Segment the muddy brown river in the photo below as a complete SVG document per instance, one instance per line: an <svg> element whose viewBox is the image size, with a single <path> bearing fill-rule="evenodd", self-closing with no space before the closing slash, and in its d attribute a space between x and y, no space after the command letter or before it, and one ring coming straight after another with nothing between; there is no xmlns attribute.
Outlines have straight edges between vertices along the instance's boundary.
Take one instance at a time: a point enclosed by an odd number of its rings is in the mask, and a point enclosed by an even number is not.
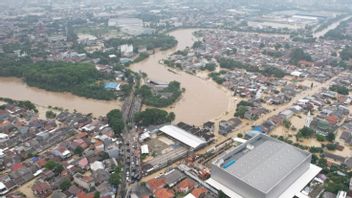
<svg viewBox="0 0 352 198"><path fill-rule="evenodd" d="M158 62L165 58L170 54L177 50L181 50L191 46L195 40L192 34L195 30L193 29L180 29L170 33L178 40L178 45L173 49L157 52L144 61L131 66L131 70L145 72L149 78L158 81L167 82L175 80L181 83L181 86L186 90L179 101L166 110L172 111L176 113L176 121L183 121L192 124L198 125L215 118L227 111L229 100L227 93L213 82L203 80L195 76L182 72L173 73L167 70L169 69ZM38 105L45 106L57 106L71 111L76 110L83 113L92 113L96 116L104 115L112 109L121 107L121 101L103 101L79 97L69 93L52 92L28 86L19 79L15 78L0 78L0 96L20 100L29 100Z"/></svg>

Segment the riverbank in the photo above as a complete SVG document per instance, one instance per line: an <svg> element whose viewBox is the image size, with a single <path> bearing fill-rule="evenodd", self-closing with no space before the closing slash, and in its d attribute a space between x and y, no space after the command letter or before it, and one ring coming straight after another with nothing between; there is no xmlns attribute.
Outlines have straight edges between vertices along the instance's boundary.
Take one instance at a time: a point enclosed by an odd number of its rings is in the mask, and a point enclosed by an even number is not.
<svg viewBox="0 0 352 198"><path fill-rule="evenodd" d="M147 74L149 79L164 82L176 81L180 82L182 87L186 90L179 101L170 107L164 109L176 113L176 118L175 122L183 121L184 122L195 125L200 125L207 121L212 120L223 114L228 110L230 99L226 91L218 86L213 82L204 80L181 71L175 72L170 72L167 67L159 63L160 60L164 59L169 55L179 50L183 50L187 47L191 47L196 39L192 34L198 29L181 29L168 33L175 37L178 42L177 46L175 48L165 51L159 51L152 55L147 59L139 63L133 64L130 66L133 71L137 72L141 71Z"/></svg>
<svg viewBox="0 0 352 198"><path fill-rule="evenodd" d="M0 77L0 92L2 97L10 98L16 100L28 100L40 106L50 106L61 107L70 111L76 110L86 114L91 113L95 116L104 116L112 109L119 108L122 106L122 102L117 100L109 101L103 101L99 100L89 99L82 97L76 96L70 93L54 92L44 90L26 85L21 79L15 78Z"/></svg>

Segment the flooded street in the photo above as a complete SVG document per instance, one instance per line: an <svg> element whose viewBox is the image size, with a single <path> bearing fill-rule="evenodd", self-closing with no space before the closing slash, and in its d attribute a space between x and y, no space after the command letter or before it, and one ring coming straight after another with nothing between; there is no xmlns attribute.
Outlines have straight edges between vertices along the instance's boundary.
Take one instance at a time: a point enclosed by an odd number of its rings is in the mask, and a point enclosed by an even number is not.
<svg viewBox="0 0 352 198"><path fill-rule="evenodd" d="M104 115L112 109L116 108L120 108L122 102L118 101L106 101L90 99L85 98L81 97L68 93L53 92L28 86L19 79L15 78L0 78L0 96L17 100L28 100L40 106L46 107L50 105L50 106L61 107L67 109L71 111L76 110L82 113L92 113L96 116Z"/></svg>
<svg viewBox="0 0 352 198"><path fill-rule="evenodd" d="M176 113L176 122L181 121L195 125L199 125L207 121L215 118L227 111L230 98L228 96L225 90L218 86L213 81L205 81L198 77L179 71L175 73L169 71L167 67L159 63L159 61L166 58L166 56L178 50L182 50L193 45L195 39L192 34L196 30L192 29L182 29L169 33L178 40L178 44L176 48L165 51L157 52L146 60L142 62L132 65L131 68L136 72L140 71L146 73L150 79L163 82L177 81L181 83L182 88L185 88L185 93L183 93L182 98L175 104L166 110L172 111Z"/></svg>

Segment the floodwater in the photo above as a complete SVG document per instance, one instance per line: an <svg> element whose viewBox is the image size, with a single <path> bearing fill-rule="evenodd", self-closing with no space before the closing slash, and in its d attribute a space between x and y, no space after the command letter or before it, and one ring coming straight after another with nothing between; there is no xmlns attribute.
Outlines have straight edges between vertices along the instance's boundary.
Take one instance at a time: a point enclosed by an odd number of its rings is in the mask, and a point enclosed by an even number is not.
<svg viewBox="0 0 352 198"><path fill-rule="evenodd" d="M121 107L121 101L106 101L90 99L73 95L69 93L55 92L48 91L41 89L33 87L27 86L21 79L15 78L6 78L0 77L0 96L17 100L28 100L40 106L48 107L46 106L61 107L67 109L71 111L76 110L82 113L93 113L94 116L99 116L104 115L112 109Z"/></svg>
<svg viewBox="0 0 352 198"><path fill-rule="evenodd" d="M185 88L185 93L183 93L182 98L175 104L166 110L175 112L176 116L176 122L181 121L195 125L199 125L215 118L227 111L230 99L227 92L213 82L211 81L206 81L196 76L191 75L181 71L171 72L168 70L169 68L159 63L159 60L166 59L168 55L178 50L182 50L187 47L191 47L196 40L193 36L194 29L181 29L169 33L178 40L178 45L173 49L165 51L159 51L152 55L144 61L131 66L132 70L137 72L141 71L147 74L149 79L164 82L177 81L181 83L182 88Z"/></svg>
<svg viewBox="0 0 352 198"><path fill-rule="evenodd" d="M179 71L175 74L167 70L169 69L158 62L177 50L181 50L192 46L195 40L192 33L197 29L180 29L170 33L178 40L178 45L173 49L165 51L158 51L143 62L138 63L131 66L134 71L141 71L146 73L150 79L165 82L176 81L180 82L182 87L186 89L180 100L175 104L166 110L172 111L176 113L176 121L183 121L192 124L199 125L206 121L214 119L228 110L229 104L229 93L211 81L202 80L201 78ZM121 108L121 101L105 101L90 99L79 97L69 93L52 92L28 86L22 81L16 78L0 78L0 96L20 100L29 100L38 105L46 107L50 105L67 109L71 111L76 110L83 113L92 113L96 116L104 115L112 109Z"/></svg>

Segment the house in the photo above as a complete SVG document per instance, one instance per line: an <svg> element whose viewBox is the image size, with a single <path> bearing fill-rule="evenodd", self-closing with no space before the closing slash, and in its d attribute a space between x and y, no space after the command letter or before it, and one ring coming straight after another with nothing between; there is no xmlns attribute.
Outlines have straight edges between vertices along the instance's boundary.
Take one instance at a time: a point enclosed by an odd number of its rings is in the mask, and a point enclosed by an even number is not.
<svg viewBox="0 0 352 198"><path fill-rule="evenodd" d="M194 197L199 198L204 197L205 195L208 191L207 189L203 187L201 187L193 189L191 193Z"/></svg>
<svg viewBox="0 0 352 198"><path fill-rule="evenodd" d="M229 133L240 125L242 121L238 118L233 118L227 121L224 120L220 121L219 126L219 132L221 135L225 135Z"/></svg>
<svg viewBox="0 0 352 198"><path fill-rule="evenodd" d="M172 169L172 170L166 173L162 176L161 177L165 179L165 182L168 187L172 187L174 186L183 179L185 178L185 176L182 172L177 169Z"/></svg>
<svg viewBox="0 0 352 198"><path fill-rule="evenodd" d="M163 188L166 184L166 180L163 178L154 178L146 182L146 187L153 193L154 193L159 189Z"/></svg>
<svg viewBox="0 0 352 198"><path fill-rule="evenodd" d="M176 190L177 192L186 193L190 191L194 188L196 184L195 181L194 181L189 178L187 178L183 180L178 184L176 186Z"/></svg>
<svg viewBox="0 0 352 198"><path fill-rule="evenodd" d="M78 198L94 198L94 194L96 194L94 192L88 193L82 191L76 194L76 196Z"/></svg>
<svg viewBox="0 0 352 198"><path fill-rule="evenodd" d="M105 167L103 163L104 162L96 161L90 164L90 169L94 172L99 170L102 169L102 170L106 168Z"/></svg>
<svg viewBox="0 0 352 198"><path fill-rule="evenodd" d="M52 192L52 189L49 183L44 181L37 181L32 187L33 194L37 197L41 198L45 198L49 196Z"/></svg>
<svg viewBox="0 0 352 198"><path fill-rule="evenodd" d="M107 182L105 182L96 187L96 190L99 192L101 197L110 196L114 196L115 194L115 189Z"/></svg>
<svg viewBox="0 0 352 198"><path fill-rule="evenodd" d="M67 195L62 192L60 191L62 190L55 190L52 194L52 196L50 197L55 198L67 198Z"/></svg>
<svg viewBox="0 0 352 198"><path fill-rule="evenodd" d="M87 158L86 157L82 158L82 159L78 161L78 165L80 168L84 170L88 170L89 168L89 163Z"/></svg>
<svg viewBox="0 0 352 198"><path fill-rule="evenodd" d="M82 174L78 173L76 173L73 177L74 182L79 186L87 190L88 191L90 191L94 186L95 188L95 182L93 177L87 176L83 176Z"/></svg>
<svg viewBox="0 0 352 198"><path fill-rule="evenodd" d="M170 189L163 188L156 190L156 192L154 193L154 197L157 198L174 198L175 196L174 192Z"/></svg>
<svg viewBox="0 0 352 198"><path fill-rule="evenodd" d="M52 152L55 156L59 157L64 160L65 159L69 158L71 156L71 152L65 147L63 146L59 146L59 147L53 150Z"/></svg>
<svg viewBox="0 0 352 198"><path fill-rule="evenodd" d="M207 122L203 124L203 128L208 130L212 132L214 131L215 123L213 122L207 121L209 122Z"/></svg>

